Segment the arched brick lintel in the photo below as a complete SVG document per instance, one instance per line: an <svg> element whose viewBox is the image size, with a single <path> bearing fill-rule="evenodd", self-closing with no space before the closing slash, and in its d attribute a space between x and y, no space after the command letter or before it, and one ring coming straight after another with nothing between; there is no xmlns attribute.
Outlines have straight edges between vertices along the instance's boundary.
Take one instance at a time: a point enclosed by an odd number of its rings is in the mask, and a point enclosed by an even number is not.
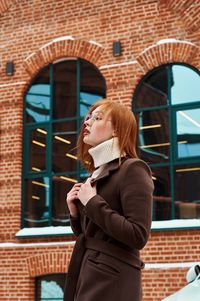
<svg viewBox="0 0 200 301"><path fill-rule="evenodd" d="M199 47L189 42L174 40L176 41L170 42L159 42L156 44L145 49L136 59L139 65L143 72L144 73L146 73L152 69L160 65L168 63L179 62L190 64L192 64L194 59L199 52Z"/></svg>
<svg viewBox="0 0 200 301"><path fill-rule="evenodd" d="M62 38L55 39L51 42L43 46L36 52L27 57L24 62L24 66L29 75L30 75L32 79L34 75L42 68L46 65L56 60L66 57L71 57L82 58L92 63L98 67L100 58L104 50L102 46L98 44L91 41L80 40L76 40L71 38L65 37L60 37Z"/></svg>
<svg viewBox="0 0 200 301"><path fill-rule="evenodd" d="M44 253L40 255L35 255L37 256L27 258L26 263L27 261L27 265L29 277L34 277L55 273L67 273L68 268L70 259L70 252L66 250L62 252L60 251L48 253Z"/></svg>

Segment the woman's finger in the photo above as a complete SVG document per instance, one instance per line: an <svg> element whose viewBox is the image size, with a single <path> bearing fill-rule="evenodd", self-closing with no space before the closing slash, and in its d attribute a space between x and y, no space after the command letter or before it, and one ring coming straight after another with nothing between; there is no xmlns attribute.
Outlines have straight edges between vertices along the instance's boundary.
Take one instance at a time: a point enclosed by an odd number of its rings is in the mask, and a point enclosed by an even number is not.
<svg viewBox="0 0 200 301"><path fill-rule="evenodd" d="M71 201L77 198L77 196L78 192L73 192L68 194L66 199L67 201Z"/></svg>
<svg viewBox="0 0 200 301"><path fill-rule="evenodd" d="M73 187L73 188L75 187L79 187L84 183L76 183Z"/></svg>

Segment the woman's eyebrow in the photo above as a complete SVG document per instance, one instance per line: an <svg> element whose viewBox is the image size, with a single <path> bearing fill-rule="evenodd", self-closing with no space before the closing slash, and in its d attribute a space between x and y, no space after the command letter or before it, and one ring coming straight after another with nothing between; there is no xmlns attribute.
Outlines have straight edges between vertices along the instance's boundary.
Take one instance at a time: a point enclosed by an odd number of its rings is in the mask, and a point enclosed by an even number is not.
<svg viewBox="0 0 200 301"><path fill-rule="evenodd" d="M91 113L98 114L103 114L103 112L102 111L98 111L94 112L94 111Z"/></svg>

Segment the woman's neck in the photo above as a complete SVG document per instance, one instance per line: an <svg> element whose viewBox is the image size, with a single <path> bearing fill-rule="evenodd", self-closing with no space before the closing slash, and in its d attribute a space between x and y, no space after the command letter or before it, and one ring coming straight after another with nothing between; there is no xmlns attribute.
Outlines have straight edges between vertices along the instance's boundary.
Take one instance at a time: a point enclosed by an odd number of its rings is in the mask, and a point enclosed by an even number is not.
<svg viewBox="0 0 200 301"><path fill-rule="evenodd" d="M118 137L114 137L110 139L103 142L96 146L89 149L89 153L92 157L94 162L94 167L97 168L118 158L120 158L120 151L119 146Z"/></svg>

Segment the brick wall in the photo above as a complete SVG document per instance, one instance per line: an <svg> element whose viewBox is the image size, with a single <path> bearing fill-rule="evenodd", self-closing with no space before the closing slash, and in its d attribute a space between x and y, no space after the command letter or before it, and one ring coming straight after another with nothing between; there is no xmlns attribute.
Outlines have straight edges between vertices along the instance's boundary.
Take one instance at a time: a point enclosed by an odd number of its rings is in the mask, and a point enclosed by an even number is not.
<svg viewBox="0 0 200 301"><path fill-rule="evenodd" d="M110 0L104 1L94 0L90 1L68 0L34 0L28 1L24 0L6 1L0 0L0 7L0 253L0 278L2 284L0 288L0 300L34 301L34 277L47 273L66 271L73 245L67 243L74 238L68 237L29 239L16 239L15 235L20 228L21 193L23 116L23 96L31 80L40 69L54 60L65 57L81 57L96 65L106 79L107 95L112 99L130 106L135 87L143 76L150 70L159 65L170 62L184 62L200 69L200 53L199 49L200 37L200 8L199 1L179 0L168 1L164 0ZM200 250L198 230L177 231L153 231L149 243L141 254L147 265L143 272L144 301L159 301L165 296L182 287L185 283L186 268L181 268L181 263L199 261L198 255ZM112 42L118 40L122 41L122 55L118 57L112 56ZM13 59L15 69L14 76L6 76L5 71L6 62ZM167 268L166 263L177 263L177 267ZM157 43L165 39L164 43Z"/></svg>

